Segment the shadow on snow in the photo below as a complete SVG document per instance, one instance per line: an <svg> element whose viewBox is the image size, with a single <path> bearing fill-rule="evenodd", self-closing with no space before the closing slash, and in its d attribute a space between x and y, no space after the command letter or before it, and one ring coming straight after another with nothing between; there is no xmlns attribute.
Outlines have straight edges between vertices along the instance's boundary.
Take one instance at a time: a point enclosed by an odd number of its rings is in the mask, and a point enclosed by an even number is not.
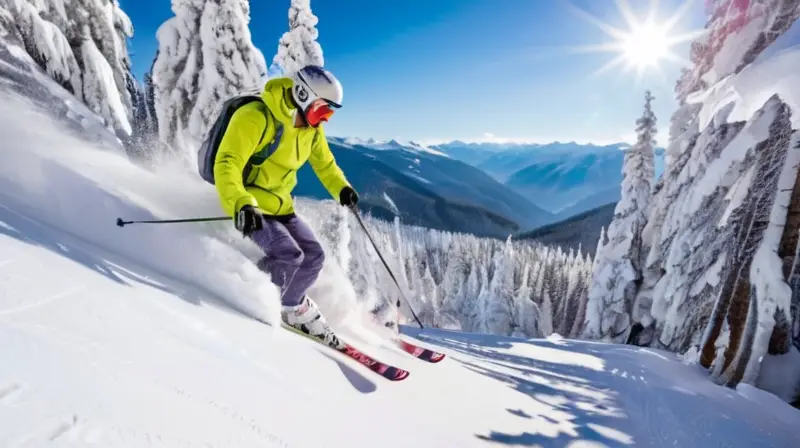
<svg viewBox="0 0 800 448"><path fill-rule="evenodd" d="M686 399L692 392L669 386L668 379L653 385L653 371L638 364L643 355L637 348L615 345L599 345L586 341L553 340L529 340L461 332L403 327L402 331L408 335L470 357L452 356L467 369L505 384L530 398L533 402L521 409L504 409L510 414L529 421L531 430L515 434L496 431L474 435L481 440L517 446L567 446L580 441L582 446L660 446L665 443L678 446L708 446L707 431L700 436L692 431L681 431L681 425L686 418L681 413ZM663 362L674 361L655 352L643 358ZM613 359L616 368L606 365L606 359Z"/></svg>

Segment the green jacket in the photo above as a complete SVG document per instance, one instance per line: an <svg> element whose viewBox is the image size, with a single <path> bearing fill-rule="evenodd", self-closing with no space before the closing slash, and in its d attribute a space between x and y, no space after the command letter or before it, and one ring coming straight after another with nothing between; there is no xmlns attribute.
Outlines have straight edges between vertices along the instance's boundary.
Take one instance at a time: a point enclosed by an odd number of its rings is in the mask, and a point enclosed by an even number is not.
<svg viewBox="0 0 800 448"><path fill-rule="evenodd" d="M264 102L251 102L239 108L233 115L218 148L214 170L215 184L224 211L233 217L246 203L258 208L268 215L288 215L295 212L291 193L297 182L296 172L308 160L317 176L333 198L337 200L342 189L350 185L332 155L322 126L295 128L292 112L294 108L290 98L293 81L289 78L278 78L268 81L261 95ZM276 129L274 119L283 123L283 133L276 151L262 164L254 167L244 186L242 176L245 165L249 158L272 140Z"/></svg>

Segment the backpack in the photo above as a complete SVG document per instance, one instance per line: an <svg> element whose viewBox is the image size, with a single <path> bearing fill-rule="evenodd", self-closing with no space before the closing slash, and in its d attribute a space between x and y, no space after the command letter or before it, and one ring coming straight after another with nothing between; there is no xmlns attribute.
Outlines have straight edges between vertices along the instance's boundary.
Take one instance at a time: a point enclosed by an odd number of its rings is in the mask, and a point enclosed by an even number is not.
<svg viewBox="0 0 800 448"><path fill-rule="evenodd" d="M262 97L255 95L244 95L231 98L225 102L217 118L200 147L198 151L198 170L201 177L207 182L213 185L215 184L214 173L214 166L219 145L235 111L245 105L255 101L263 102ZM243 184L245 184L253 168L261 164L278 149L283 132L283 127L281 122L273 117L267 108L267 122L271 118L276 128L272 140L250 157L243 171ZM266 126L258 142L263 141L268 126Z"/></svg>

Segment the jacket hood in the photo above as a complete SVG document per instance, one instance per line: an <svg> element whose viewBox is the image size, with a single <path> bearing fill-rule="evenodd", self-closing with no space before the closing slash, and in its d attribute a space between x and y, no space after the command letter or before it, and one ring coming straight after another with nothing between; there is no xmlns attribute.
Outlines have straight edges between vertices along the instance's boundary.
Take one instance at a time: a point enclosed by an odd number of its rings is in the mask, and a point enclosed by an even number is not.
<svg viewBox="0 0 800 448"><path fill-rule="evenodd" d="M284 77L269 80L262 91L261 96L265 103L272 113L274 117L285 125L292 125L294 120L293 112L295 108L290 98L293 85L293 81L289 78Z"/></svg>

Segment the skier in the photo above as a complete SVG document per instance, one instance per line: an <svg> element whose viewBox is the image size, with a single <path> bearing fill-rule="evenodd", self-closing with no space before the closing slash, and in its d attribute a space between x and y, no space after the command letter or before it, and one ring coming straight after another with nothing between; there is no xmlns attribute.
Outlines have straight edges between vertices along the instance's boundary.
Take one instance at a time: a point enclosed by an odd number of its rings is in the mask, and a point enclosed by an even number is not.
<svg viewBox="0 0 800 448"><path fill-rule="evenodd" d="M327 122L342 103L343 91L340 83L331 72L315 65L308 65L290 77L275 78L267 82L260 96L263 101L250 102L238 108L233 114L218 147L214 167L215 185L224 210L234 217L236 229L256 242L266 255L258 262L258 267L269 274L281 291L282 319L288 325L316 337L337 348L342 348L343 344L335 335L313 301L306 293L321 271L325 257L323 249L308 225L295 213L291 193L297 182L296 173L307 160L328 192L344 206L354 207L359 197L336 162L328 145L322 123ZM269 135L275 139L268 149L270 153L264 161L246 170L247 161L261 149Z"/></svg>

